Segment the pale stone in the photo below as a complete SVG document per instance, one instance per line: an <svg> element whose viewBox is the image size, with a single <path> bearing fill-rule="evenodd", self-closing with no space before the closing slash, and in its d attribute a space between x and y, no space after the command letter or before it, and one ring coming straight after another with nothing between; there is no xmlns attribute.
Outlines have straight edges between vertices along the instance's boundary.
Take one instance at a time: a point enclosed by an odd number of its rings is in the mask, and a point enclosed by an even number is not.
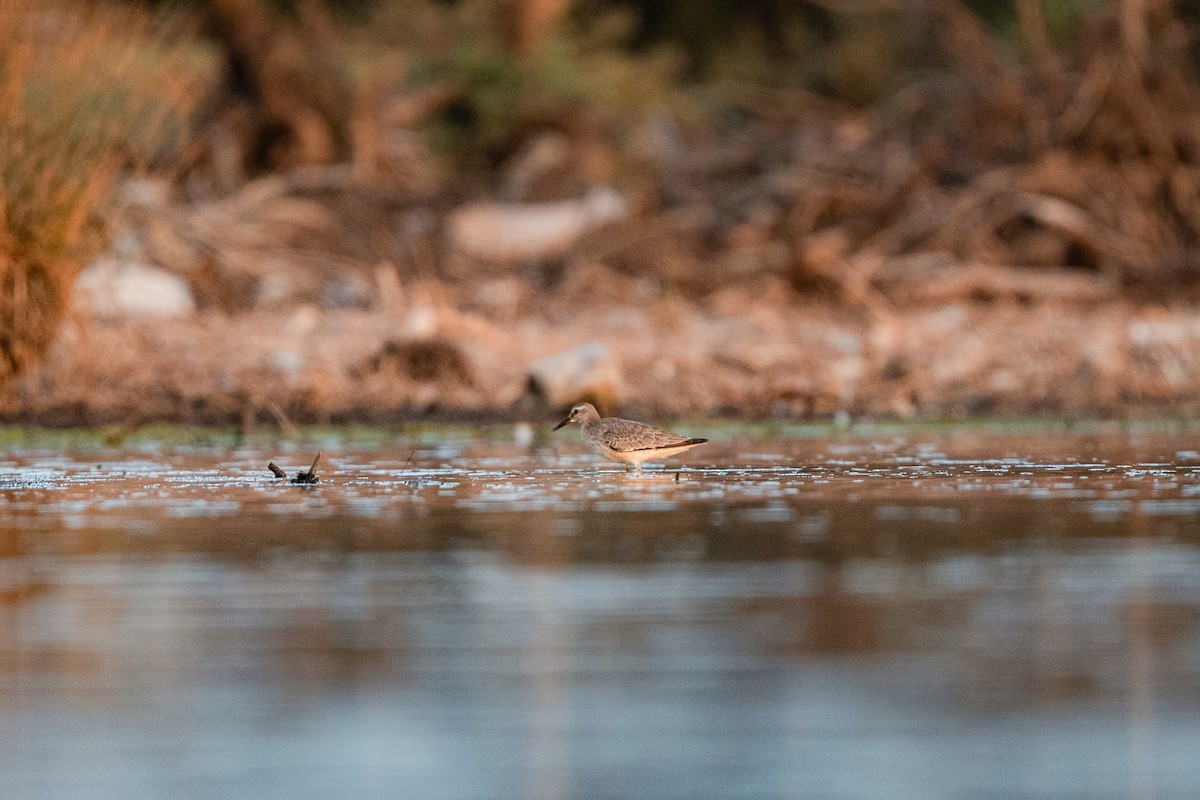
<svg viewBox="0 0 1200 800"><path fill-rule="evenodd" d="M478 203L460 208L451 214L447 224L450 242L462 254L488 262L507 262L551 258L563 255L585 233L602 225L623 219L629 215L628 204L616 191L600 187L581 199L540 203Z"/></svg>
<svg viewBox="0 0 1200 800"><path fill-rule="evenodd" d="M111 319L128 318L175 318L189 316L195 312L196 304L188 283L178 276L164 269L141 263L101 259L84 269L75 280L76 303L98 317Z"/></svg>
<svg viewBox="0 0 1200 800"><path fill-rule="evenodd" d="M607 346L596 342L541 358L530 365L528 373L529 388L552 406L561 406L573 403L583 398L592 398L606 406L614 405L619 401L622 387L621 371L617 358Z"/></svg>

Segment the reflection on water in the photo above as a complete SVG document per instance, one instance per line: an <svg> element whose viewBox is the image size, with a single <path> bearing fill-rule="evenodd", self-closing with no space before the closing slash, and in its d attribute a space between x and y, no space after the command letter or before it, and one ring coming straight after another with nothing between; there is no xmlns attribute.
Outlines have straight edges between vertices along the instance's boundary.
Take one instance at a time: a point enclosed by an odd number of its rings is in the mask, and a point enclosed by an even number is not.
<svg viewBox="0 0 1200 800"><path fill-rule="evenodd" d="M420 448L326 447L319 487L277 483L263 468L271 453L196 449L75 456L30 450L0 461L0 798L297 798L1195 798L1200 790L1200 456L1188 438L1050 437L735 441L650 477L630 478L588 458L466 443Z"/></svg>

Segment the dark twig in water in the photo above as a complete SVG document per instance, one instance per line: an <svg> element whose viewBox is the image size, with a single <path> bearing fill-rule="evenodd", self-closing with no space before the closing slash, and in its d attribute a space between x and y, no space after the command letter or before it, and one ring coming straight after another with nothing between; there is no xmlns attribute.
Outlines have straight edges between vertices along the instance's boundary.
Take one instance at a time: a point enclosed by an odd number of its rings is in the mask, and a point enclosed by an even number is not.
<svg viewBox="0 0 1200 800"><path fill-rule="evenodd" d="M311 467L307 471L299 472L290 481L295 484L314 484L319 483L319 479L315 473L321 457L321 452L318 452L312 463ZM286 472L271 461L267 468L278 478L286 478Z"/></svg>
<svg viewBox="0 0 1200 800"><path fill-rule="evenodd" d="M299 472L293 480L294 483L303 484L314 484L320 482L315 472L321 457L321 452L318 452L311 466L307 472Z"/></svg>

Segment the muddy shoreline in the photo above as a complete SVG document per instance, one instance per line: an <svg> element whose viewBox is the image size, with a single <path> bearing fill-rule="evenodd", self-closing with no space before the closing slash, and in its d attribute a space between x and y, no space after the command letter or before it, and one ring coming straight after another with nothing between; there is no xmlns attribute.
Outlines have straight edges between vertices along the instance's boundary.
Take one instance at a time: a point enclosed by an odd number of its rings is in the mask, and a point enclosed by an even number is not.
<svg viewBox="0 0 1200 800"><path fill-rule="evenodd" d="M643 303L579 303L577 298L545 296L528 305L520 298L509 309L486 308L424 288L378 310L330 310L307 306L235 314L206 311L184 319L107 321L77 316L66 326L43 362L0 394L0 422L60 426L152 423L271 425L382 423L419 419L495 421L536 420L551 417L571 400L539 393L530 380L531 366L540 359L584 346L601 346L609 355L607 384L578 394L599 399L607 413L656 417L717 416L745 419L959 419L1034 416L1069 418L1188 417L1200 408L1200 310L1118 302L1099 304L947 304L876 316L796 298L782 285L761 284L743 289L727 289L698 303L675 297Z"/></svg>

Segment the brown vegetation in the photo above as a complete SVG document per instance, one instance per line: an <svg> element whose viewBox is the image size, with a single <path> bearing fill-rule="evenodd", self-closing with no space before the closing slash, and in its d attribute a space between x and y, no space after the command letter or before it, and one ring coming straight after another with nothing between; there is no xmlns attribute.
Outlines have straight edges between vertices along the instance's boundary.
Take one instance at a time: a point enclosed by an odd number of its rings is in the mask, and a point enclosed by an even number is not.
<svg viewBox="0 0 1200 800"><path fill-rule="evenodd" d="M106 243L106 214L118 179L125 170L149 165L185 141L188 115L203 94L200 72L186 69L179 43L184 33L135 10L111 8L65 12L59 5L28 0L0 1L0 102L0 302L0 382L9 380L42 354L55 335L69 301L71 283L80 266Z"/></svg>

